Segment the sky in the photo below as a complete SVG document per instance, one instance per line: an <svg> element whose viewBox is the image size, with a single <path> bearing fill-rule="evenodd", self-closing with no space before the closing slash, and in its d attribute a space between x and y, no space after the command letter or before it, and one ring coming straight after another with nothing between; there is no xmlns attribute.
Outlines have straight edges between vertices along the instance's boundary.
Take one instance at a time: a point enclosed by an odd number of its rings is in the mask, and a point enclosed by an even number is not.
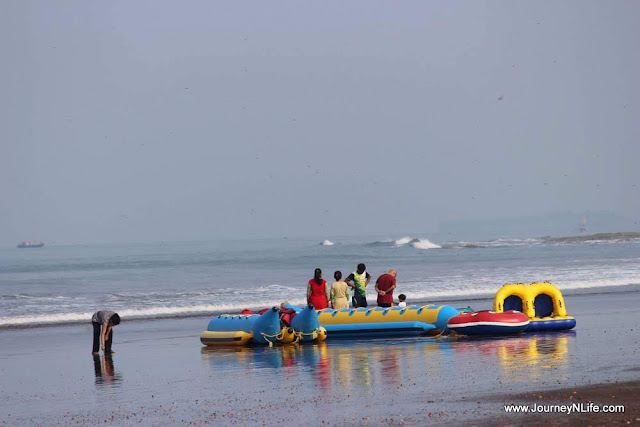
<svg viewBox="0 0 640 427"><path fill-rule="evenodd" d="M134 242L256 237L424 233L437 232L441 222L539 215L555 212L609 211L640 222L640 3L636 1L485 1L370 1L330 2L112 1L108 2L11 0L0 2L0 245L28 239L57 243Z"/></svg>

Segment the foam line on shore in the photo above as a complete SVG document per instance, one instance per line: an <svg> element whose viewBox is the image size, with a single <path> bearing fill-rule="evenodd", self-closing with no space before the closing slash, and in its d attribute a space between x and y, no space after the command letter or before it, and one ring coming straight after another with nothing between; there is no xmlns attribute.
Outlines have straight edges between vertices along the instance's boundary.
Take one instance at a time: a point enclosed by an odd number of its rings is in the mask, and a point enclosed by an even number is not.
<svg viewBox="0 0 640 427"><path fill-rule="evenodd" d="M237 313L244 309L258 310L267 307L278 306L284 301L280 300L269 300L258 303L244 304L211 304L176 307L156 307L137 309L122 309L114 308L121 316L125 322L130 321L193 317L205 317L225 313ZM21 316L6 318L0 318L0 329L20 329L85 324L90 322L92 312L83 311L71 313L59 313L46 315ZM420 293L410 293L409 305L422 305L430 303L453 303L457 301L481 301L492 300L496 289L467 290ZM640 281L614 286L591 286L584 288L573 286L559 286L567 295L595 294L617 292L640 292ZM305 303L305 299L295 299L287 301L293 304L301 306ZM375 305L376 296L372 294L366 294L371 305Z"/></svg>
<svg viewBox="0 0 640 427"><path fill-rule="evenodd" d="M139 309L124 309L112 308L118 312L124 321L131 320L141 320L183 317L194 317L212 315L227 312L238 312L244 309L261 309L266 307L279 306L283 300L274 300L257 303L241 304L215 304L175 307L155 307ZM17 328L27 328L45 326L71 325L75 324L90 323L93 312L59 313L47 315L19 316L8 318L0 318L0 329ZM302 299L287 301L295 305L302 305L306 302Z"/></svg>

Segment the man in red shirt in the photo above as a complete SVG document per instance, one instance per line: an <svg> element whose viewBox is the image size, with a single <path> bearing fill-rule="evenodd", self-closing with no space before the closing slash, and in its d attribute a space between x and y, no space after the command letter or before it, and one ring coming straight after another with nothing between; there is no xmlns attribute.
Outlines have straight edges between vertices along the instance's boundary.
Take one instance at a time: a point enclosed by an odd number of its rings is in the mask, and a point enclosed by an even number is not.
<svg viewBox="0 0 640 427"><path fill-rule="evenodd" d="M393 303L393 291L396 287L396 278L397 272L394 268L387 273L383 274L379 276L376 282L375 289L378 294L377 301L379 307L391 307Z"/></svg>

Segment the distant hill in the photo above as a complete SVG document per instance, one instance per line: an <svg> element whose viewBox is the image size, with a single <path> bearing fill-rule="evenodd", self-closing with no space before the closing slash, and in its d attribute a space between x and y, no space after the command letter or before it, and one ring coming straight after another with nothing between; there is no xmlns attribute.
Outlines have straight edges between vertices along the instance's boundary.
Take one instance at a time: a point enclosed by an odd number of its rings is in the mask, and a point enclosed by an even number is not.
<svg viewBox="0 0 640 427"><path fill-rule="evenodd" d="M548 236L584 236L602 233L633 232L640 232L640 224L609 211L576 213L572 212L553 213L542 215L519 217L508 217L484 219L444 220L440 222L438 235L458 239L518 238ZM586 217L586 230L580 230Z"/></svg>
<svg viewBox="0 0 640 427"><path fill-rule="evenodd" d="M581 242L604 241L634 241L640 239L640 232L619 232L617 233L603 233L583 235L562 237L546 237L541 239L546 243L574 243Z"/></svg>

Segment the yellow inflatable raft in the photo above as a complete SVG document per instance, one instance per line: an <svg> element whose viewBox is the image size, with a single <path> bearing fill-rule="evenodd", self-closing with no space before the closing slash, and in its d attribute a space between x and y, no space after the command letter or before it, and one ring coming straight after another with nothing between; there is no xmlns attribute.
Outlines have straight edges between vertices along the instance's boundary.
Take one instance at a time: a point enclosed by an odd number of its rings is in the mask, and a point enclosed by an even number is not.
<svg viewBox="0 0 640 427"><path fill-rule="evenodd" d="M529 284L505 284L495 295L493 311L497 313L512 310L521 311L530 319L530 323L526 331L555 330L571 329L577 324L573 316L568 316L563 296L560 290L550 282L538 282Z"/></svg>

